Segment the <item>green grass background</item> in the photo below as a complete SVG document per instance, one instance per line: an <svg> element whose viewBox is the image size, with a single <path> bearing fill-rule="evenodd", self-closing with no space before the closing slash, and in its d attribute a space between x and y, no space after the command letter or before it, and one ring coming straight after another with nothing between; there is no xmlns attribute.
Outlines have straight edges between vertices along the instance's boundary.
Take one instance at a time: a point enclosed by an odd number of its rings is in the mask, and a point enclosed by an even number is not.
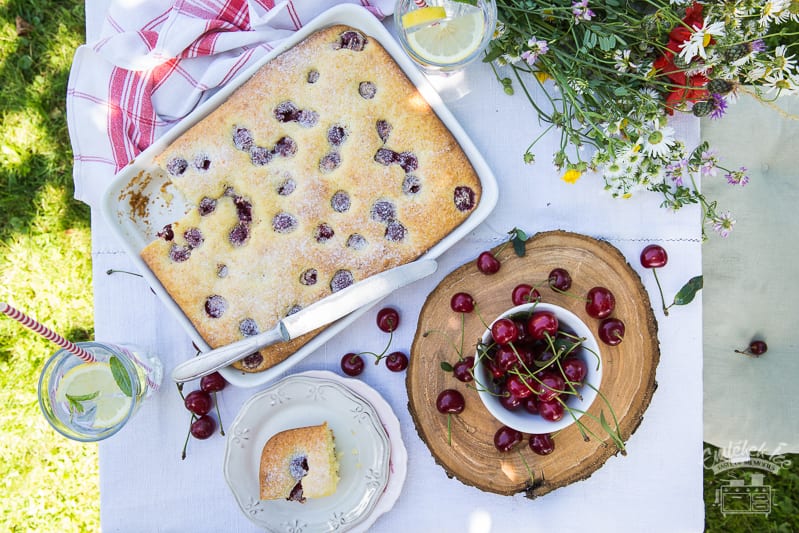
<svg viewBox="0 0 799 533"><path fill-rule="evenodd" d="M73 199L71 152L65 118L66 84L74 50L84 41L84 0L0 0L0 281L0 300L17 306L73 340L93 339L93 316L89 208ZM0 530L12 532L81 532L100 531L97 444L76 444L56 434L42 418L36 396L38 374L54 346L9 320L0 320ZM799 532L799 463L790 455L791 467L765 477L764 483L774 491L772 512L767 516L722 515L714 494L731 476L750 481L752 470L740 469L717 476L707 469L704 483L708 532Z"/></svg>

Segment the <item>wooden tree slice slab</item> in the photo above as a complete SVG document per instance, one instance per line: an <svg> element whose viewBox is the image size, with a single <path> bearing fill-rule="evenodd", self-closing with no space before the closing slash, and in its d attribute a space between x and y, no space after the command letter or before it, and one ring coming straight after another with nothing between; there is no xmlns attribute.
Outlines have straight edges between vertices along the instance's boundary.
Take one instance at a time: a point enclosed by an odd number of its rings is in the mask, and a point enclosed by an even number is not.
<svg viewBox="0 0 799 533"><path fill-rule="evenodd" d="M518 257L510 245L494 249L503 266L495 275L486 275L478 271L473 260L449 274L428 297L421 312L413 344L406 380L410 411L420 437L449 476L486 491L507 495L523 492L533 498L588 477L619 451L598 421L601 411L611 424L615 412L622 440L626 442L641 422L656 387L655 374L659 358L657 326L647 293L639 277L619 251L609 243L574 233L554 231L538 234L527 240L525 257ZM566 307L577 315L595 332L599 321L587 315L583 298L591 287L604 286L611 290L616 298L615 316L624 321L627 332L622 343L612 348L599 341L603 378L600 388L608 403L598 397L581 421L595 435L585 442L577 425L573 424L554 435L555 451L547 456L535 455L527 444L527 439L512 452L500 453L493 445L494 434L501 424L490 415L480 400L473 384L462 383L441 368L441 361L455 364L462 344L464 357L474 354L476 344L485 330L481 318L488 324L512 306L511 291L519 282L539 286L543 301ZM451 416L451 443L449 438L447 417L434 408L438 393L449 388L460 390L466 399L466 408L461 414ZM549 272L556 267L568 269L573 281L569 296L557 293L546 285ZM470 293L477 302L477 311L463 316L450 309L451 295L461 291Z"/></svg>

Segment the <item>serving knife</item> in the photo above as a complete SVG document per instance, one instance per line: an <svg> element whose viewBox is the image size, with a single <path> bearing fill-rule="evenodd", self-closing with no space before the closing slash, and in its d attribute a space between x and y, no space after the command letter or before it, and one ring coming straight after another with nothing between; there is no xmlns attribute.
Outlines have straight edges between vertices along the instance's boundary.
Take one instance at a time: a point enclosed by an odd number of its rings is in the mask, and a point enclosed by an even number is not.
<svg viewBox="0 0 799 533"><path fill-rule="evenodd" d="M291 340L332 322L364 306L377 301L397 289L431 274L437 270L437 262L431 258L405 264L372 276L334 293L298 312L283 319L272 329L213 350L201 354L176 366L172 373L172 379L178 383L190 381L211 373L270 345Z"/></svg>

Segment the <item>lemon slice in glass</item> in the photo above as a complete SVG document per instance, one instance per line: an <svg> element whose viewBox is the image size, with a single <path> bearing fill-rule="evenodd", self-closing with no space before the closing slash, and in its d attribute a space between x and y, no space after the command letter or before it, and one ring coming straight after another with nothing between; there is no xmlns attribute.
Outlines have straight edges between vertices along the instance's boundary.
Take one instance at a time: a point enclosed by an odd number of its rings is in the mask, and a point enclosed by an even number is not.
<svg viewBox="0 0 799 533"><path fill-rule="evenodd" d="M87 397L98 393L94 398L84 401L84 406L88 407L87 403L92 402L96 407L95 417L93 423L93 427L111 427L122 421L129 411L132 399L124 395L115 381L109 364L104 362L95 362L79 365L69 370L63 377L56 390L56 399L61 402L68 402L67 395L73 398Z"/></svg>
<svg viewBox="0 0 799 533"><path fill-rule="evenodd" d="M446 18L446 12L443 6L429 6L414 10L404 14L401 19L403 27L407 29L423 24L435 22Z"/></svg>
<svg viewBox="0 0 799 533"><path fill-rule="evenodd" d="M481 44L484 34L484 23L482 11L474 11L448 20L436 23L407 34L408 43L414 52L429 62L441 64L457 63L472 54Z"/></svg>

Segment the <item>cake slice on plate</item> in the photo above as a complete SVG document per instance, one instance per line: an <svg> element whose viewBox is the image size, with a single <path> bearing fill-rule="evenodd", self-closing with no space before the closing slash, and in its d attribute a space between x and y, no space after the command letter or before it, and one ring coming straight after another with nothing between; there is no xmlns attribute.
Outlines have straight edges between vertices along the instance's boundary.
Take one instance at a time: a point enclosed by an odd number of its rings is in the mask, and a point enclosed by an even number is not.
<svg viewBox="0 0 799 533"><path fill-rule="evenodd" d="M260 487L260 499L265 500L285 499L304 503L307 498L321 498L335 493L339 478L334 435L326 422L320 425L285 430L274 435L266 443L261 454L259 479Z"/></svg>

